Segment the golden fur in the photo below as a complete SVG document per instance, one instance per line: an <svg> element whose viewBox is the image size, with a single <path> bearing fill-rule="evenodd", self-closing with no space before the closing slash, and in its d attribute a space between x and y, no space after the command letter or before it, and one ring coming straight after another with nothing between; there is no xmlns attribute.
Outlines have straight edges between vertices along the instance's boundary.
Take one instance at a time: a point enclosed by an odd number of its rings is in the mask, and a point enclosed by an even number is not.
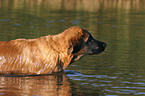
<svg viewBox="0 0 145 96"><path fill-rule="evenodd" d="M77 46L82 46L80 45L84 43L82 42L86 42L90 34L87 30L83 29L79 28L81 27L74 26L57 35L50 35L34 39L19 39L8 41L0 41L0 73L3 74L47 74L64 70L69 64L79 59L82 55L83 54L81 54L83 50L81 50L78 52L73 54L71 53L75 50L74 47Z"/></svg>

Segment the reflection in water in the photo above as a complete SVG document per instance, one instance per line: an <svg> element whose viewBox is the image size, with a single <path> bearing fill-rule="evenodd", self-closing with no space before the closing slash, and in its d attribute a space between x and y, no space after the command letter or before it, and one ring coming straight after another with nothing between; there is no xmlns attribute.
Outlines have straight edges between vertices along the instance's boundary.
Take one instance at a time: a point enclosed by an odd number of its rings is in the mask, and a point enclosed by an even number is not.
<svg viewBox="0 0 145 96"><path fill-rule="evenodd" d="M1 76L0 79L0 95L9 96L87 96L91 94L91 96L99 96L105 94L101 92L101 86L97 85L96 79L92 80L91 81L91 82L95 82L95 83L91 85L97 87L91 90L88 86L83 88L83 86L81 89L80 85L88 85L88 83L84 83L80 81L90 81L89 79L81 79L77 76L87 77L103 78L105 76L93 75L84 75L78 72L69 70L66 70L65 73L59 73L44 75L26 76ZM73 84L78 82L77 81L77 80L82 83L75 85ZM71 81L73 80L76 81L76 82ZM76 78L77 77L79 78Z"/></svg>
<svg viewBox="0 0 145 96"><path fill-rule="evenodd" d="M20 10L29 9L29 12L32 14L36 12L42 15L43 12L49 10L53 11L54 10L58 10L75 11L81 11L96 12L102 10L100 9L104 9L113 8L122 9L122 8L127 10L134 9L136 10L143 9L145 8L143 5L145 2L144 0L108 0L110 1L106 0L36 0L38 1L30 0L21 0L21 2L18 0L4 0L6 1L0 0L0 7L4 7L5 9L3 10L8 10L9 8L14 9Z"/></svg>
<svg viewBox="0 0 145 96"><path fill-rule="evenodd" d="M71 96L71 89L70 84L67 80L68 78L64 75L66 74L55 74L57 75L53 75L37 76L20 77L0 77L0 95L11 96L28 96L28 95L32 96L36 95L34 96Z"/></svg>

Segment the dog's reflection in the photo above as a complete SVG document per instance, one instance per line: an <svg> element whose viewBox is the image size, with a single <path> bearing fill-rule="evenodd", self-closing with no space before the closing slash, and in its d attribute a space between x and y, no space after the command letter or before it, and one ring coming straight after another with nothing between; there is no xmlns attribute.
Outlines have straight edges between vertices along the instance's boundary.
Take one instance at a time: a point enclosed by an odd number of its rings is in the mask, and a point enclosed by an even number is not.
<svg viewBox="0 0 145 96"><path fill-rule="evenodd" d="M67 78L65 74L55 74L51 75L35 76L19 77L0 77L0 85L1 91L0 89L0 94L11 96L30 96L28 95L32 96L34 95L37 96L72 96L72 94L71 90L72 90L69 82L67 81L68 77Z"/></svg>

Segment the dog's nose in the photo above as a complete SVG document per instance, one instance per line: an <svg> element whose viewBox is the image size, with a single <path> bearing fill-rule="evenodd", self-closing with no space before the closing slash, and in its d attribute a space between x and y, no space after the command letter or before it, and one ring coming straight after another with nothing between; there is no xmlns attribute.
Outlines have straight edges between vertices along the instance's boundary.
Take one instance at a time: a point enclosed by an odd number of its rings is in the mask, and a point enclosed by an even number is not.
<svg viewBox="0 0 145 96"><path fill-rule="evenodd" d="M103 43L103 44L104 49L107 45L106 43Z"/></svg>

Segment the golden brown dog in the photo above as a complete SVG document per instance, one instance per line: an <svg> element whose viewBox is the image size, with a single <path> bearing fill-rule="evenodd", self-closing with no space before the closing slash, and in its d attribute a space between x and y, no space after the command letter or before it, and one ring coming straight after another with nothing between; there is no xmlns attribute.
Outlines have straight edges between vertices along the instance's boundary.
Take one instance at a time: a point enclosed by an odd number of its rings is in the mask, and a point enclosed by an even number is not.
<svg viewBox="0 0 145 96"><path fill-rule="evenodd" d="M57 35L50 35L34 39L19 39L8 41L0 41L0 73L3 74L49 74L53 72L63 71L66 67L67 67L73 62L77 60L82 56L85 55L89 55L101 53L105 48L106 44L102 42L95 40L88 31L79 27L75 26L74 26Z"/></svg>

